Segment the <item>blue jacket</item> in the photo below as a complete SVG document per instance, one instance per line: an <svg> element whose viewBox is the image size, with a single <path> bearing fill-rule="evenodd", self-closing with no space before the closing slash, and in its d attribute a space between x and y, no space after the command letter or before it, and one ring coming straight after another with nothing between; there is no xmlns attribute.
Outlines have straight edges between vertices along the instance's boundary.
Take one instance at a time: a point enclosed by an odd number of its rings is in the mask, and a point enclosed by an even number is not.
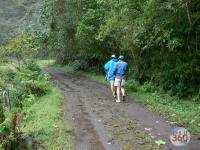
<svg viewBox="0 0 200 150"><path fill-rule="evenodd" d="M128 64L125 62L121 60L119 60L115 65L112 71L113 71L112 74L119 77L123 77L125 75L128 68Z"/></svg>
<svg viewBox="0 0 200 150"><path fill-rule="evenodd" d="M113 73L113 69L115 65L118 61L118 59L116 59L112 58L111 60L107 62L104 66L104 69L107 75L107 79L110 80L115 80L115 75Z"/></svg>

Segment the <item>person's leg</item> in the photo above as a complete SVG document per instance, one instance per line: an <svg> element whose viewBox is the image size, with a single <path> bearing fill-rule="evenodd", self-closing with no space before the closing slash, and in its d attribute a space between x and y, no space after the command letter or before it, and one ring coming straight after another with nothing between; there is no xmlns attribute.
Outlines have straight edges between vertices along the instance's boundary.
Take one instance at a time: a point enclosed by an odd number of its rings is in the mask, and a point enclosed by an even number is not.
<svg viewBox="0 0 200 150"><path fill-rule="evenodd" d="M115 86L117 87L117 98L116 102L120 102L121 88L121 79L117 79L116 77L114 85Z"/></svg>
<svg viewBox="0 0 200 150"><path fill-rule="evenodd" d="M113 83L114 91L115 99L117 96L117 85L116 87Z"/></svg>
<svg viewBox="0 0 200 150"><path fill-rule="evenodd" d="M116 98L115 88L114 84L114 80L111 80L110 83L110 87L114 98L115 97Z"/></svg>
<svg viewBox="0 0 200 150"><path fill-rule="evenodd" d="M121 93L121 86L117 86L117 98L116 102L120 102L121 100L120 101Z"/></svg>
<svg viewBox="0 0 200 150"><path fill-rule="evenodd" d="M113 81L111 79L110 82L110 87L112 94L113 92L113 87L112 84L113 86Z"/></svg>
<svg viewBox="0 0 200 150"><path fill-rule="evenodd" d="M122 96L125 96L125 91L124 87L121 87Z"/></svg>
<svg viewBox="0 0 200 150"><path fill-rule="evenodd" d="M117 98L116 102L120 102L120 91L121 93L120 84L120 79L117 79L116 77L114 85L116 87L117 93Z"/></svg>
<svg viewBox="0 0 200 150"><path fill-rule="evenodd" d="M113 97L116 98L117 96L117 88L118 87L114 86L114 81L113 83Z"/></svg>
<svg viewBox="0 0 200 150"><path fill-rule="evenodd" d="M125 84L125 80L123 78L121 85L122 85L121 89L123 100L124 102L125 100L125 95L126 97L125 93L126 95L124 86Z"/></svg>

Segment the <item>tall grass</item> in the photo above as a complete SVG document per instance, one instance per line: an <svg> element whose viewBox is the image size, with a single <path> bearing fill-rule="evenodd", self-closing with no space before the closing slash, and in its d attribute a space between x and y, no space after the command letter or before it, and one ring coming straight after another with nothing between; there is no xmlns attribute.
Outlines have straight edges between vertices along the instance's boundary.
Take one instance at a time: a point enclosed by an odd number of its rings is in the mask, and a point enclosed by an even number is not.
<svg viewBox="0 0 200 150"><path fill-rule="evenodd" d="M70 124L70 120L62 120L61 113L61 106L60 108L63 99L63 95L59 89L55 88L51 88L50 92L46 95L41 98L26 111L27 115L27 119L26 120L23 124L21 130L24 132L32 132L36 133L35 137L35 141L42 142L42 147L39 149L58 150L68 149L72 150L74 149L73 136L73 130Z"/></svg>

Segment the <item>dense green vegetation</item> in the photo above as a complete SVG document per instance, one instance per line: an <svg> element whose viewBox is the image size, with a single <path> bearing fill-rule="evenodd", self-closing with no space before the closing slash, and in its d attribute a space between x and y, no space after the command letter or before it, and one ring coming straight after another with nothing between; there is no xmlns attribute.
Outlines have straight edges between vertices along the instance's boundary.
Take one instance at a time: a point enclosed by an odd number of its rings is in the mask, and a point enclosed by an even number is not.
<svg viewBox="0 0 200 150"><path fill-rule="evenodd" d="M48 75L42 71L38 65L43 66L50 65L55 61L38 61L38 63L32 60L27 60L22 63L20 70L15 68L15 67L7 65L4 67L0 67L0 74L1 78L0 83L0 101L1 99L0 108L0 149L9 150L14 149L18 150L27 149L62 149L68 146L70 149L74 149L73 136L73 130L70 123L70 120L63 120L61 117L61 106L63 95L60 90L54 87L50 80ZM5 97L5 92L9 94ZM9 99L10 104L6 103Z"/></svg>
<svg viewBox="0 0 200 150"><path fill-rule="evenodd" d="M1 6L0 11L1 15L0 19L1 21L0 26L3 31L0 31L0 75L1 76L0 81L0 149L8 150L17 149L21 150L24 149L61 149L68 147L74 150L72 132L71 127L67 120L63 121L61 117L61 111L60 107L62 98L62 93L54 87L49 78L49 75L43 72L40 67L47 66L54 61L43 62L39 60L39 64L33 59L37 57L37 53L41 45L38 45L39 37L36 31L36 25L38 28L38 17L37 13L39 12L41 1L39 0L30 0L32 1L20 0L15 1L9 0L7 1L0 1ZM38 124L38 118L42 119L41 124Z"/></svg>
<svg viewBox="0 0 200 150"><path fill-rule="evenodd" d="M26 60L19 71L13 68L14 69L8 69L8 68L0 70L1 78L0 87L0 91L1 97L0 95L2 109L1 110L1 120L0 124L1 140L1 146L5 149L12 149L12 147L17 147L21 133L19 129L21 123L24 116L28 117L28 115L23 112L30 107L32 105L41 97L48 93L49 89L51 85L48 75L42 72L41 70L34 61L30 60ZM20 145L18 149L21 149ZM21 139L22 141L25 139Z"/></svg>
<svg viewBox="0 0 200 150"><path fill-rule="evenodd" d="M79 69L86 70L91 70L94 72L102 70L102 66L109 57L111 53L123 54L127 56L130 68L130 79L138 80L141 85L145 84L152 87L152 90L165 91L172 95L177 95L181 98L190 96L197 95L196 100L199 100L200 74L200 43L200 11L199 13L200 6L198 1L182 0L178 1L166 0L168 1L152 0L126 0L122 1L116 0L87 0L83 1L57 0L46 0L42 8L40 20L41 22L40 30L36 30L40 37L40 42L42 46L41 54L47 54L56 55L57 62L61 64L70 64Z"/></svg>
<svg viewBox="0 0 200 150"><path fill-rule="evenodd" d="M36 54L37 51L39 47L38 46L36 38L37 38L35 34L31 32L22 32L21 34L10 37L7 40L7 42L5 46L0 47L0 56L4 57L3 58L2 63L8 62L14 66L15 66L16 69L19 70L21 69L21 63L25 63L25 62L28 58L32 58L34 54Z"/></svg>
<svg viewBox="0 0 200 150"><path fill-rule="evenodd" d="M63 122L59 120L59 115L60 93L56 94L57 90L53 88L48 75L44 73L38 65L33 59L55 58L58 64L72 66L75 71L81 70L96 73L103 72L103 65L112 53L121 54L125 55L129 65L128 82L127 86L130 91L134 91L134 96L143 97L141 101L172 120L189 127L193 131L199 133L199 127L200 123L197 117L199 112L200 96L200 9L200 3L196 0L180 0L176 1L170 0L87 0L45 0L41 2L40 0L33 0L29 1L25 0L9 1L0 1L0 5L5 5L5 8L0 8L2 14L0 26L5 32L0 32L0 63L4 66L0 66L0 134L1 148L8 149L12 147L18 147L22 149L24 145L20 145L20 140L28 147L30 142L28 134L32 132L46 132L46 135L38 133L36 144L53 149L55 145L61 148L64 144L71 145L71 129L67 129L63 126ZM44 105L46 110L53 109L51 119L47 116L42 116L43 112L39 109ZM52 144L48 137L53 137L53 135L60 136L60 143ZM35 124L32 121L40 117L43 118L43 124ZM26 120L22 124L27 126L19 128L21 119L26 114ZM43 67L54 61L41 61L40 63ZM18 139L22 133L27 135L27 139ZM58 121L53 127L46 123L48 121L53 122ZM91 78L99 80L99 77L94 74ZM36 125L42 130L40 131L35 131ZM70 140L65 141L61 138L65 137ZM63 135L62 131L66 131L68 134ZM4 13L6 9L9 13ZM91 77L90 72L87 76ZM48 129L43 131L42 128ZM104 79L100 77L101 81ZM33 116L32 111L35 112ZM41 141L45 143L39 143Z"/></svg>

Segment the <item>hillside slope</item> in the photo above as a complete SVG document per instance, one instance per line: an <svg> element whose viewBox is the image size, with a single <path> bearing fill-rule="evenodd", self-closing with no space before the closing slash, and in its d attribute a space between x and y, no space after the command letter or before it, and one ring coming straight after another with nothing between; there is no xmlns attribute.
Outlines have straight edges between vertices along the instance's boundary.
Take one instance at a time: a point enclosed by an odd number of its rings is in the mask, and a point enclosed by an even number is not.
<svg viewBox="0 0 200 150"><path fill-rule="evenodd" d="M33 26L37 23L38 19L39 9L41 5L42 0L0 0L0 44L2 44L5 40L6 36L7 36L14 33L14 34L18 32L23 28L24 30L24 27Z"/></svg>

